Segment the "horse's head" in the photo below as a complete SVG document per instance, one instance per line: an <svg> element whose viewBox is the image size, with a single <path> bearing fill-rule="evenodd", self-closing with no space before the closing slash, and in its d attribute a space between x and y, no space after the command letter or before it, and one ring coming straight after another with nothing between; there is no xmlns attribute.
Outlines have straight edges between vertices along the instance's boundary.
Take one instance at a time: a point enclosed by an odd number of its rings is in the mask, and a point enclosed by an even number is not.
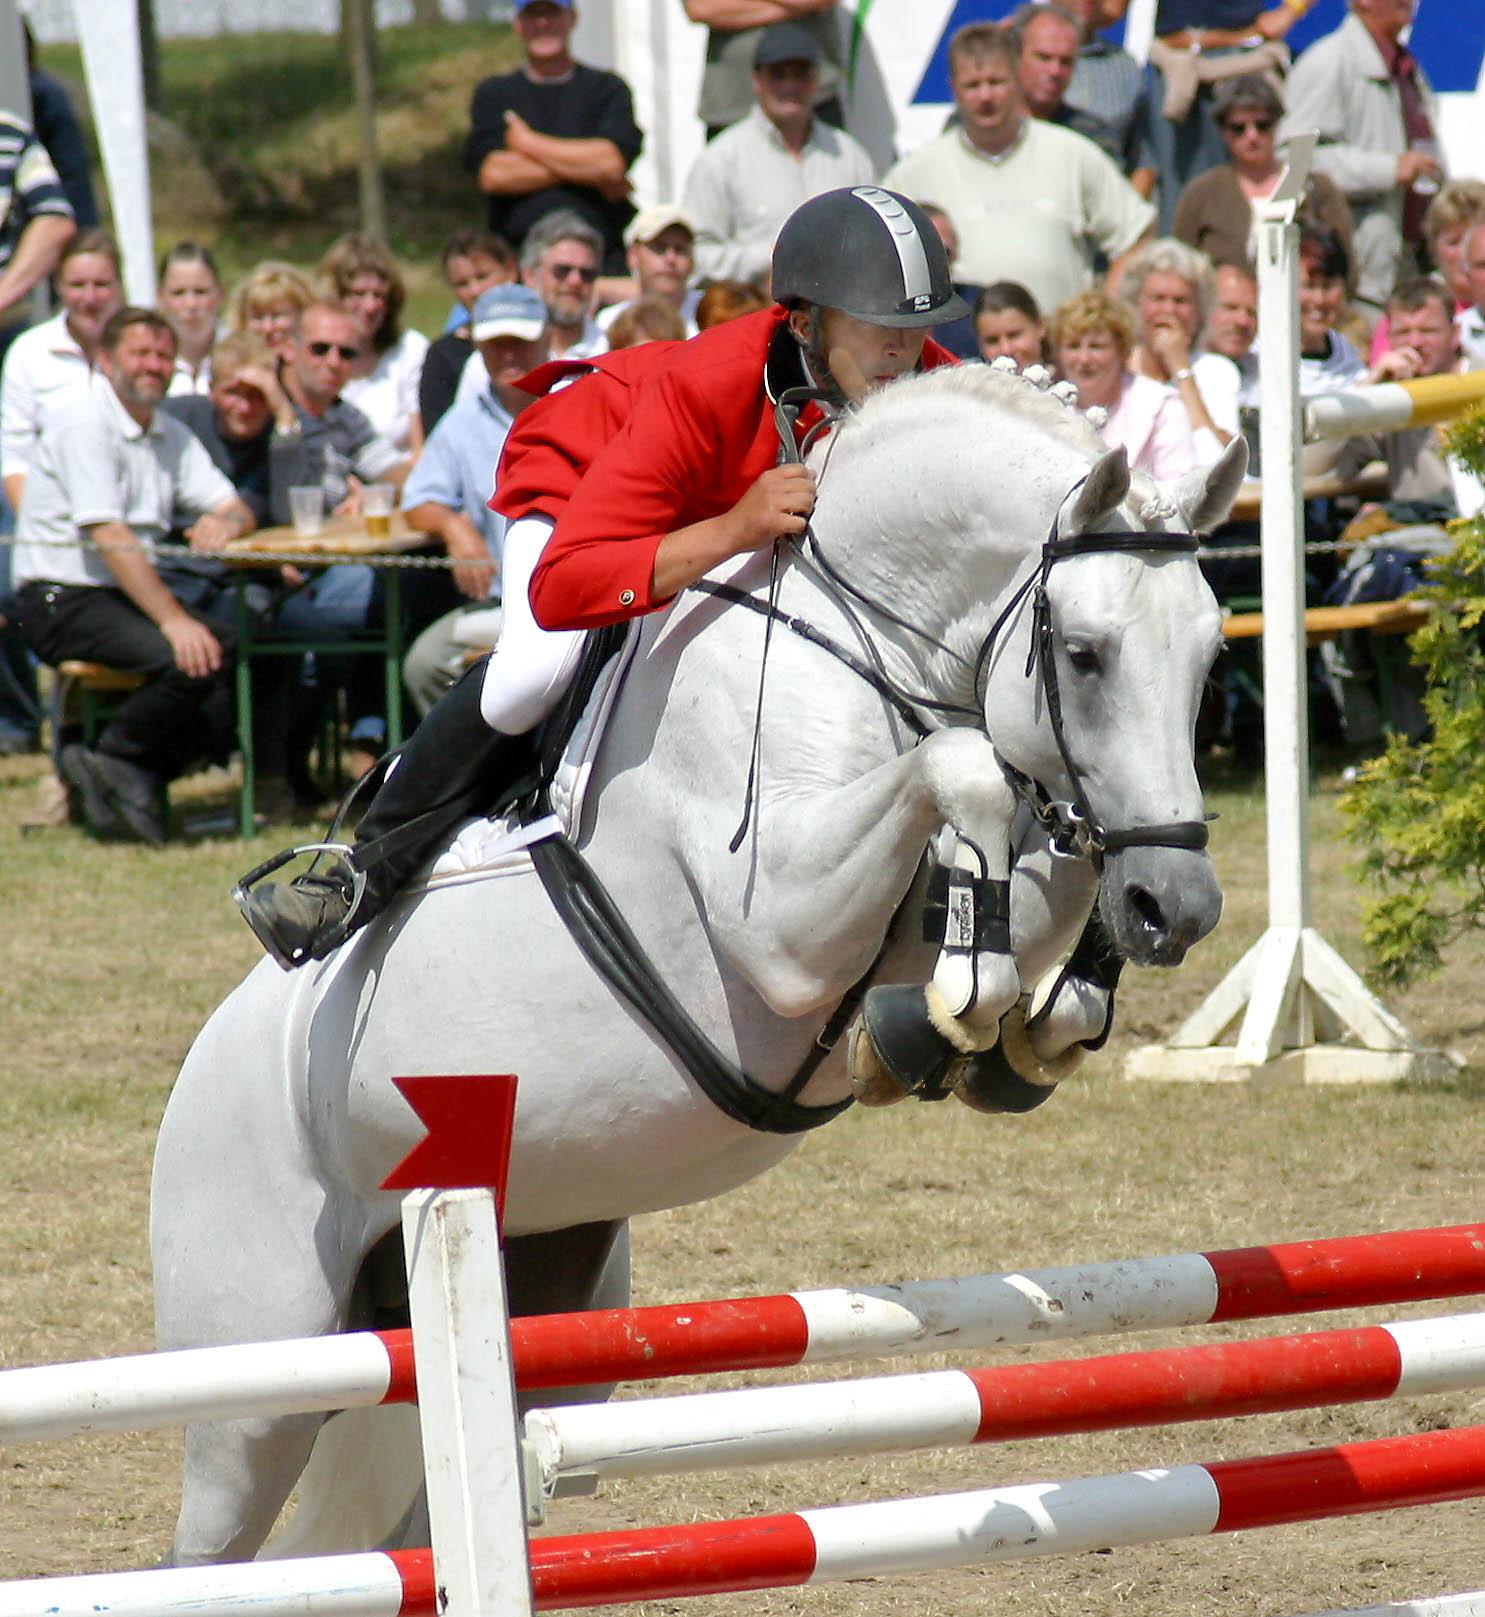
<svg viewBox="0 0 1485 1617"><path fill-rule="evenodd" d="M1245 471L1246 453L1240 439L1212 466L1164 487L1129 471L1122 449L1096 458L1058 507L1025 608L1026 630L1007 639L985 684L986 722L1002 756L1055 800L1070 805L1057 836L1102 860L1101 908L1106 927L1124 955L1140 964L1175 964L1218 920L1222 898L1206 852L1201 793L1194 762L1194 726L1203 688L1221 642L1220 611L1197 565L1193 535L1223 520Z"/></svg>
<svg viewBox="0 0 1485 1617"><path fill-rule="evenodd" d="M1201 798L1193 757L1195 717L1203 685L1220 643L1220 613L1196 563L1192 533L1222 521L1242 479L1246 453L1239 441L1211 468L1165 488L1130 470L1121 451L1107 452L1089 422L1060 397L1015 373L969 365L903 380L871 397L825 451L815 533L867 599L891 604L895 615L873 623L877 652L902 688L923 691L952 723L980 716L1001 757L1033 795L1070 805L1087 823L1076 833L1061 823L1070 848L1103 859L1105 920L1125 955L1139 962L1175 963L1217 920L1221 897L1205 853Z"/></svg>

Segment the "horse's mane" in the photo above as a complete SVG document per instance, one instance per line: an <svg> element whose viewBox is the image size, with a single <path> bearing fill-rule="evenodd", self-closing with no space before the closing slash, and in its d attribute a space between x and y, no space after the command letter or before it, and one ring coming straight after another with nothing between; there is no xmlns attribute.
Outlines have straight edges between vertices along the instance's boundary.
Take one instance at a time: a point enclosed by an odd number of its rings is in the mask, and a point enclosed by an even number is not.
<svg viewBox="0 0 1485 1617"><path fill-rule="evenodd" d="M1013 417L1034 431L1042 432L1081 459L1090 460L1106 453L1107 445L1082 411L1046 387L1007 367L969 363L912 374L870 394L844 424L860 444L868 435L890 434L905 424L904 417L920 423L924 409L936 398L977 401ZM1147 473L1132 469L1130 499L1141 521L1152 525L1182 515L1175 501Z"/></svg>
<svg viewBox="0 0 1485 1617"><path fill-rule="evenodd" d="M859 432L891 428L902 413L921 419L921 411L936 398L976 400L1016 417L1030 428L1040 430L1083 456L1101 455L1106 447L1084 415L1076 408L1014 370L974 363L943 367L908 376L867 396L851 425Z"/></svg>

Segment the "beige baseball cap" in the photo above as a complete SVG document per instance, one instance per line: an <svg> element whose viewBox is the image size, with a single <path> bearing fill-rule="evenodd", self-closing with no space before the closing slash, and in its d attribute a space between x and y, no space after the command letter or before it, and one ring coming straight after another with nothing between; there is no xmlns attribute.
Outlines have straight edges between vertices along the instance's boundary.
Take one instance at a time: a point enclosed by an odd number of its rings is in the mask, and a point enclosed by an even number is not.
<svg viewBox="0 0 1485 1617"><path fill-rule="evenodd" d="M625 229L623 239L626 246L631 246L638 242L647 243L653 240L672 225L680 225L694 237L696 233L696 224L690 216L681 206L662 204L645 208L639 211Z"/></svg>

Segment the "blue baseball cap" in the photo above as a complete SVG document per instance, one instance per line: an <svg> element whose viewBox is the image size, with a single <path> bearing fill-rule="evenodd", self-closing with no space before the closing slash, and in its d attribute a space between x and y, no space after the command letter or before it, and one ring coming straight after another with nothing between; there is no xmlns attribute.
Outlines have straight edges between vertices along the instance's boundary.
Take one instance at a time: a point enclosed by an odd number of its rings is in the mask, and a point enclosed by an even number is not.
<svg viewBox="0 0 1485 1617"><path fill-rule="evenodd" d="M535 291L521 283L506 283L487 288L476 300L471 317L471 337L476 343L497 337L513 337L523 341L536 341L544 333L548 317L545 303Z"/></svg>

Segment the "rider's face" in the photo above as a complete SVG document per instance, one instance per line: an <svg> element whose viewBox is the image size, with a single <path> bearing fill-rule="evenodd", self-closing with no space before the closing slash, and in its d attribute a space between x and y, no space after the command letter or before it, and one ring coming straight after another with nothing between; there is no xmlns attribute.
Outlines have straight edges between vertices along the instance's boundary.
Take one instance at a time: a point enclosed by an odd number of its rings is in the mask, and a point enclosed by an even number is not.
<svg viewBox="0 0 1485 1617"><path fill-rule="evenodd" d="M914 369L919 363L927 333L924 328L899 329L876 326L835 309L821 309L820 346L843 388L850 392L856 379L853 375L842 376L839 369L854 370L869 388L879 386ZM808 342L809 328L808 314L797 310L790 320L796 334ZM844 355L838 368L832 354Z"/></svg>

